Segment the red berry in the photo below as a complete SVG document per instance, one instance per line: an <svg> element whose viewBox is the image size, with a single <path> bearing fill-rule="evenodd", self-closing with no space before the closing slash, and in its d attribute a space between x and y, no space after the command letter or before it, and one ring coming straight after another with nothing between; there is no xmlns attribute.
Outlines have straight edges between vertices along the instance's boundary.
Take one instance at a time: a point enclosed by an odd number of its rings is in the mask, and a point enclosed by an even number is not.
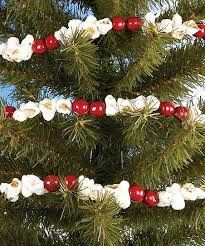
<svg viewBox="0 0 205 246"><path fill-rule="evenodd" d="M181 120L186 120L188 116L189 111L188 110L186 107L178 106L180 107L176 107L175 110L175 114L174 114L176 118L177 118Z"/></svg>
<svg viewBox="0 0 205 246"><path fill-rule="evenodd" d="M197 23L198 26L200 30L196 33L194 35L195 37L200 38L205 38L205 24L201 23Z"/></svg>
<svg viewBox="0 0 205 246"><path fill-rule="evenodd" d="M12 106L6 106L5 109L6 114L6 118L12 118L13 114L16 110L16 108Z"/></svg>
<svg viewBox="0 0 205 246"><path fill-rule="evenodd" d="M121 31L125 30L126 26L126 20L124 18L120 17L114 17L112 18L113 30L116 31Z"/></svg>
<svg viewBox="0 0 205 246"><path fill-rule="evenodd" d="M44 188L50 192L54 192L59 188L60 184L59 177L54 175L50 175L46 177L45 176L44 183Z"/></svg>
<svg viewBox="0 0 205 246"><path fill-rule="evenodd" d="M45 41L42 39L36 39L33 44L32 47L33 52L38 54L42 54L47 50Z"/></svg>
<svg viewBox="0 0 205 246"><path fill-rule="evenodd" d="M76 187L78 179L78 177L74 175L67 175L65 178L66 185L68 189L71 189Z"/></svg>
<svg viewBox="0 0 205 246"><path fill-rule="evenodd" d="M97 117L103 117L105 114L105 103L104 103L100 101L96 101L96 102L91 103L90 108L90 112L89 110L90 115Z"/></svg>
<svg viewBox="0 0 205 246"><path fill-rule="evenodd" d="M160 114L165 116L168 117L173 116L175 112L175 107L172 103L168 102L162 102L160 105L159 111L160 109Z"/></svg>
<svg viewBox="0 0 205 246"><path fill-rule="evenodd" d="M50 50L58 48L59 44L60 44L58 40L52 35L48 35L45 39L45 41L47 49L51 49Z"/></svg>
<svg viewBox="0 0 205 246"><path fill-rule="evenodd" d="M145 192L142 186L138 185L133 185L131 186L130 186L129 190L130 196L132 201L137 202L141 202L144 198Z"/></svg>
<svg viewBox="0 0 205 246"><path fill-rule="evenodd" d="M149 206L156 206L159 202L159 197L157 192L153 190L147 190L145 193L144 200L143 200L145 204L147 204Z"/></svg>
<svg viewBox="0 0 205 246"><path fill-rule="evenodd" d="M140 28L143 24L143 20L139 17L131 17L127 19L127 26L128 30L135 31L139 30Z"/></svg>
<svg viewBox="0 0 205 246"><path fill-rule="evenodd" d="M82 99L79 99L75 100L72 104L72 111L77 115L81 116L86 115L89 111L89 104L86 100Z"/></svg>

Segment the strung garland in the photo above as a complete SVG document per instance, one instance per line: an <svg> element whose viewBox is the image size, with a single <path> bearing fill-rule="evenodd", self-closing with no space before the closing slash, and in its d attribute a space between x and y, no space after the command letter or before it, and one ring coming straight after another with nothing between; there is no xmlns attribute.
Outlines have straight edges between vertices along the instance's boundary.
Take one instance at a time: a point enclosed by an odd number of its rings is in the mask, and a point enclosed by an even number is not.
<svg viewBox="0 0 205 246"><path fill-rule="evenodd" d="M142 28L146 31L150 30L156 33L167 33L171 34L173 38L178 39L182 39L185 35L194 36L200 38L205 38L205 25L202 23L197 23L192 20L187 21L183 23L182 18L179 14L175 14L172 20L170 19L164 19L160 22L156 23L157 16L150 12L144 16L144 19L138 16L130 17L127 20L121 17L113 17L111 21L108 17L97 21L96 16L88 16L84 22L78 19L73 19L68 22L68 27L62 27L52 35L45 36L45 39L35 39L32 35L28 34L20 43L19 39L16 37L10 37L7 42L0 45L0 55L5 59L12 62L19 62L26 61L31 59L33 53L38 54L42 54L50 50L57 49L60 45L60 43L64 44L70 40L73 36L75 32L83 30L86 31L84 35L88 35L92 40L96 39L101 35L105 35L111 30L118 32L119 31L129 30L130 31L137 31Z"/></svg>
<svg viewBox="0 0 205 246"><path fill-rule="evenodd" d="M23 175L21 179L13 178L12 183L0 183L0 192L4 194L5 198L15 203L19 198L20 194L27 198L34 194L40 196L50 192L56 192L60 187L64 187L64 189L77 191L77 197L81 200L91 200L95 201L99 199L102 200L106 193L112 195L119 207L126 210L131 205L131 201L136 203L143 202L150 207L156 206L161 207L171 207L175 210L181 210L185 208L185 201L194 201L198 199L205 199L205 190L204 186L197 188L191 183L187 183L181 186L180 184L175 183L170 186L166 187L165 191L145 190L142 186L134 184L130 186L129 182L124 180L117 184L103 186L100 184L95 184L94 180L80 176L79 178L72 174L66 176L62 182L59 176L49 175L42 180L38 177L34 175Z"/></svg>
<svg viewBox="0 0 205 246"><path fill-rule="evenodd" d="M105 103L101 101L96 101L89 104L89 102L83 99L78 99L71 103L70 99L60 99L56 100L52 99L45 99L37 103L29 101L30 102L21 104L19 109L15 109L14 107L10 106L5 106L5 114L7 118L12 118L17 121L22 122L30 118L33 118L42 113L43 118L47 121L51 121L54 117L57 112L64 115L68 115L73 114L80 117L88 115L88 114L94 117L101 118L105 116L127 115L131 117L133 116L142 117L146 119L149 117L156 117L160 115L166 117L170 117L174 116L179 120L183 121L190 125L197 124L205 124L205 116L197 106L192 106L189 108L181 106L176 106L170 102L161 102L155 97L151 95L147 97L142 96L142 95L130 100L128 99L119 98L116 100L112 95L108 95L105 99Z"/></svg>

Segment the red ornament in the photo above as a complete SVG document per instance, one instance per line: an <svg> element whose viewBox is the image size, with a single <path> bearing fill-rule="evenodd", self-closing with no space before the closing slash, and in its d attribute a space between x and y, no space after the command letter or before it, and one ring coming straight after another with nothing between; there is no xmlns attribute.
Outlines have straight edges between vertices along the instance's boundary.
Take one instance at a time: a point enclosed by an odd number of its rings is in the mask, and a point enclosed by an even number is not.
<svg viewBox="0 0 205 246"><path fill-rule="evenodd" d="M32 47L33 52L38 54L42 54L47 50L45 41L42 39L36 39L33 44Z"/></svg>
<svg viewBox="0 0 205 246"><path fill-rule="evenodd" d="M116 31L121 31L125 30L126 26L126 20L124 18L120 17L114 17L112 18L113 30Z"/></svg>
<svg viewBox="0 0 205 246"><path fill-rule="evenodd" d="M65 178L66 185L68 189L71 189L76 187L78 179L78 177L74 175L67 175Z"/></svg>
<svg viewBox="0 0 205 246"><path fill-rule="evenodd" d="M197 23L198 26L200 30L196 33L194 35L195 37L200 38L205 38L205 24L201 23Z"/></svg>
<svg viewBox="0 0 205 246"><path fill-rule="evenodd" d="M159 197L157 192L153 190L147 190L145 193L144 200L143 200L145 204L147 204L149 206L156 206L159 202Z"/></svg>
<svg viewBox="0 0 205 246"><path fill-rule="evenodd" d="M50 175L46 177L45 176L44 183L44 188L50 192L54 192L59 188L60 184L59 177L54 175Z"/></svg>
<svg viewBox="0 0 205 246"><path fill-rule="evenodd" d="M127 19L127 26L128 30L135 31L139 30L140 28L143 24L143 20L139 17L131 17Z"/></svg>
<svg viewBox="0 0 205 246"><path fill-rule="evenodd" d="M96 102L91 103L90 108L90 112L89 110L90 115L97 117L103 117L105 114L105 107L106 109L105 103L104 103L100 101L96 101Z"/></svg>
<svg viewBox="0 0 205 246"><path fill-rule="evenodd" d="M16 108L12 106L6 106L5 108L6 118L12 118L13 114L16 110Z"/></svg>
<svg viewBox="0 0 205 246"><path fill-rule="evenodd" d="M138 185L132 185L131 187L130 185L129 192L130 196L132 201L137 202L141 202L144 198L145 192L142 186Z"/></svg>
<svg viewBox="0 0 205 246"><path fill-rule="evenodd" d="M175 112L175 108L173 104L169 102L162 102L160 105L159 111L160 109L160 114L165 116L168 117L173 116Z"/></svg>
<svg viewBox="0 0 205 246"><path fill-rule="evenodd" d="M86 100L82 99L79 99L75 100L72 104L72 111L77 115L81 116L86 115L89 111L89 104Z"/></svg>
<svg viewBox="0 0 205 246"><path fill-rule="evenodd" d="M189 111L188 110L186 107L178 106L180 107L176 107L175 110L175 114L174 114L176 118L177 118L181 120L186 120L188 116Z"/></svg>
<svg viewBox="0 0 205 246"><path fill-rule="evenodd" d="M58 48L58 47L60 43L59 42L55 37L56 36L50 35L48 35L45 39L45 41L47 49L51 50L54 49Z"/></svg>

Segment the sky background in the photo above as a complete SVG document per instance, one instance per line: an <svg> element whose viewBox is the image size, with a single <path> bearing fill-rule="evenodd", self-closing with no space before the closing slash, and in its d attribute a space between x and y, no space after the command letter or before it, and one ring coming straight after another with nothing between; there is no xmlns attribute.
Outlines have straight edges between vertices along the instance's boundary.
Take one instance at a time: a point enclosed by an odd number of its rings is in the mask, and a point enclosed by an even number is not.
<svg viewBox="0 0 205 246"><path fill-rule="evenodd" d="M12 100L10 96L10 95L12 92L12 87L10 86L5 87L1 87L1 82L0 85L0 98L6 99L4 100L10 104L15 104Z"/></svg>
<svg viewBox="0 0 205 246"><path fill-rule="evenodd" d="M185 98L183 105L186 106L187 102L193 101L196 105L197 103L199 98L202 98L200 99L205 100L205 87L199 87L195 89L194 89L192 93L189 95L187 95L187 98ZM17 102L13 102L10 96L10 95L12 92L12 87L8 86L9 87L4 87L4 88L0 86L0 98L3 98L8 104L15 105L16 103Z"/></svg>

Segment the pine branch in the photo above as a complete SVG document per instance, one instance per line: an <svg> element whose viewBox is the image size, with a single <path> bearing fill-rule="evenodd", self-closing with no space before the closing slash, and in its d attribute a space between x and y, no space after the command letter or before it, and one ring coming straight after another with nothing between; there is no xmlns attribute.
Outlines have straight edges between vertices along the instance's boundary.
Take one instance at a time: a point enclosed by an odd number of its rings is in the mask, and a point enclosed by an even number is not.
<svg viewBox="0 0 205 246"><path fill-rule="evenodd" d="M56 123L45 124L47 123L42 124L39 120L27 122L23 124L14 121L6 120L3 118L1 118L1 143L0 147L1 151L5 155L10 155L15 156L15 160L23 161L28 160L28 162L24 162L25 168L38 172L35 174L40 174L52 172L57 173L61 173L65 175L70 171L71 172L76 169L74 173L79 169L79 163L83 163L81 157L77 154L76 156L68 154L70 149L72 154L74 146L66 146L59 130L55 126ZM21 170L22 163L23 162L19 162L19 170ZM56 133L59 136L56 140ZM52 159L52 166L51 164Z"/></svg>
<svg viewBox="0 0 205 246"><path fill-rule="evenodd" d="M180 13L183 17L183 18L187 20L189 19L193 19L197 21L204 19L205 12L204 8L205 2L204 0L179 0L176 8L176 12Z"/></svg>
<svg viewBox="0 0 205 246"><path fill-rule="evenodd" d="M58 1L51 0L47 0L43 1L39 0L35 1L27 0L21 0L19 1L13 0L6 1L7 13L7 19L5 24L8 26L11 21L15 27L15 32L23 38L22 34L23 35L30 33L35 35L40 33L42 35L48 35L48 33L53 33L54 30L58 30L58 28L68 22L70 16L65 14L63 9L61 9L61 5L56 2Z"/></svg>
<svg viewBox="0 0 205 246"><path fill-rule="evenodd" d="M128 171L133 170L132 175L133 180L137 179L137 182L142 184L148 187L155 187L164 181L171 179L171 174L174 172L180 171L187 166L191 160L191 156L196 153L200 153L200 150L203 145L204 141L204 128L192 129L188 128L184 128L178 128L177 133L174 129L167 131L167 138L165 142L161 141L153 143L151 147L145 146L140 149L140 156L137 151L129 161L131 165L127 166ZM136 178L135 173L140 173L141 175ZM126 170L123 171L126 172Z"/></svg>
<svg viewBox="0 0 205 246"><path fill-rule="evenodd" d="M205 73L204 59L203 57L204 49L204 45L199 41L198 43L196 40L195 44L192 43L179 46L170 50L170 54L167 58L158 68L152 75L153 76L148 76L143 79L143 83L141 84L139 89L142 94L147 93L154 93L167 100L169 99L173 100L180 96L183 96L188 93L191 88L198 86L202 86L203 82L203 77L202 77ZM189 59L186 58L189 57Z"/></svg>
<svg viewBox="0 0 205 246"><path fill-rule="evenodd" d="M85 31L80 31L75 33L72 39L67 42L63 50L64 54L64 58L63 59L64 63L64 67L69 76L77 81L79 85L74 86L74 94L77 95L79 91L82 96L82 92L85 95L95 95L97 92L97 88L98 84L96 80L96 75L98 68L97 47L91 43L88 35L86 35Z"/></svg>
<svg viewBox="0 0 205 246"><path fill-rule="evenodd" d="M121 229L122 231L122 219L118 216L119 211L119 207L115 203L111 196L107 195L101 201L99 200L94 203L89 201L87 204L80 206L80 211L84 215L77 226L77 227L80 232L82 238L86 245L94 245L111 246L120 245L122 238Z"/></svg>
<svg viewBox="0 0 205 246"><path fill-rule="evenodd" d="M137 87L141 82L142 84L142 79L144 75L148 75L151 76L154 70L156 70L158 66L162 63L165 57L169 52L168 48L165 47L171 42L170 37L169 37L165 35L160 35L160 34L156 36L153 36L155 37L150 36L147 39L143 49L140 55L138 55L138 59L132 64L129 65L127 73L124 76L117 84L115 89L114 90L118 91L123 90L131 91L133 88Z"/></svg>
<svg viewBox="0 0 205 246"><path fill-rule="evenodd" d="M96 145L101 137L100 135L99 128L96 123L94 119L82 119L76 117L72 119L61 124L62 133L64 138L65 144L68 145L73 144L77 145L79 149L85 150L85 152L88 151L92 150Z"/></svg>

